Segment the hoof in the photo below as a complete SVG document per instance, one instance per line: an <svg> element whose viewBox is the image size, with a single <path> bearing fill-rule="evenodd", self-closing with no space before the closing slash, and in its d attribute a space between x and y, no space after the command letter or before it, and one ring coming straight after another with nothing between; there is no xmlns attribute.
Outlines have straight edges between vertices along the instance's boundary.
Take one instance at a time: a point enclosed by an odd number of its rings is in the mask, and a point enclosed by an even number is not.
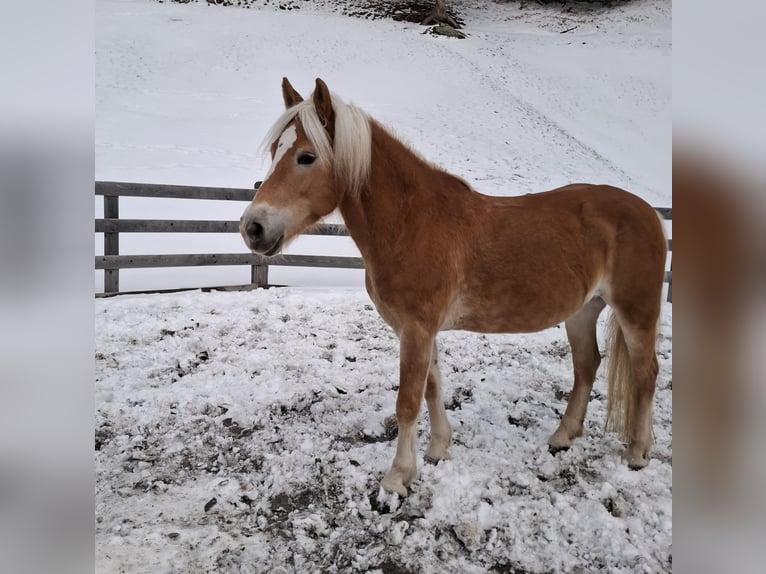
<svg viewBox="0 0 766 574"><path fill-rule="evenodd" d="M448 457L434 457L427 454L424 457L425 462L428 464L432 465L436 465L443 460L447 460L450 458Z"/></svg>
<svg viewBox="0 0 766 574"><path fill-rule="evenodd" d="M571 445L558 445L550 444L549 442L548 448L549 452L553 455L555 455L560 452L567 451L569 450L570 446Z"/></svg>
<svg viewBox="0 0 766 574"><path fill-rule="evenodd" d="M427 463L435 465L444 460L449 460L450 456L448 450L444 448L437 448L433 449L429 448L425 454L424 458Z"/></svg>
<svg viewBox="0 0 766 574"><path fill-rule="evenodd" d="M584 430L581 424L575 422L570 419L562 419L558 429L550 437L548 441L549 451L553 454L570 448L575 439L584 435Z"/></svg>
<svg viewBox="0 0 766 574"><path fill-rule="evenodd" d="M637 452L637 449L628 447L623 455L623 459L631 470L640 470L647 466L648 462L647 452Z"/></svg>
<svg viewBox="0 0 766 574"><path fill-rule="evenodd" d="M371 509L381 514L388 514L397 511L404 499L396 493L391 493L386 491L382 488L379 488L375 493L371 493L369 498Z"/></svg>
<svg viewBox="0 0 766 574"><path fill-rule="evenodd" d="M403 498L407 497L408 493L408 489L399 478L386 476L381 482L380 487L385 491L389 493L393 493L397 494Z"/></svg>
<svg viewBox="0 0 766 574"><path fill-rule="evenodd" d="M548 442L548 446L551 453L554 454L560 451L567 450L571 447L572 443L572 439L568 437L566 433L558 431L549 438Z"/></svg>

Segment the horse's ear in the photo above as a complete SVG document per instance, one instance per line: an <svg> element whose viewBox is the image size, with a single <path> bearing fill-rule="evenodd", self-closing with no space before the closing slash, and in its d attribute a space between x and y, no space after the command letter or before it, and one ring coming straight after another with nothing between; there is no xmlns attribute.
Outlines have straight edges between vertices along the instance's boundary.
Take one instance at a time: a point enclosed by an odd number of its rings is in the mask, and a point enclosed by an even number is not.
<svg viewBox="0 0 766 574"><path fill-rule="evenodd" d="M286 108L290 108L295 105L303 101L303 97L296 91L290 83L287 77L283 77L282 84L283 97Z"/></svg>
<svg viewBox="0 0 766 574"><path fill-rule="evenodd" d="M313 96L314 107L320 120L330 135L331 141L334 137L335 115L333 108L331 94L326 84L319 78L317 78L315 90Z"/></svg>

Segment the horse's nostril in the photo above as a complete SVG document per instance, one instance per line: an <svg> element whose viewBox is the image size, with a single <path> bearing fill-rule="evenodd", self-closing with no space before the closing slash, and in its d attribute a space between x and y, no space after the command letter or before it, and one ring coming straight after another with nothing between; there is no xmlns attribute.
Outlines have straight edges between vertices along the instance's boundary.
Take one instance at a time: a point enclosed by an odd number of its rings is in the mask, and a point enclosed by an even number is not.
<svg viewBox="0 0 766 574"><path fill-rule="evenodd" d="M247 226L247 233L250 237L255 238L260 238L263 234L263 226L257 222L251 221Z"/></svg>

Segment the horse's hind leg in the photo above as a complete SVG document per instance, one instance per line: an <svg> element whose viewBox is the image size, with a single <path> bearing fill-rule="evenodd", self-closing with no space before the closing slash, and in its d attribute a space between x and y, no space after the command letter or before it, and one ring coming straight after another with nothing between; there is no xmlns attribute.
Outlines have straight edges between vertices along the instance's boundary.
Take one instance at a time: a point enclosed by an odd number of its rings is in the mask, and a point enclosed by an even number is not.
<svg viewBox="0 0 766 574"><path fill-rule="evenodd" d="M430 367L427 380L425 394L431 426L430 442L425 457L427 461L435 463L449 458L448 450L451 442L452 430L446 415L446 411L441 392L441 377L438 364L438 351L436 343L434 343Z"/></svg>
<svg viewBox="0 0 766 574"><path fill-rule="evenodd" d="M630 468L636 470L642 468L647 464L649 451L653 443L653 432L652 423L653 401L658 371L658 363L654 349L652 347L650 359L646 361L644 360L632 361L633 376L636 386L636 417L633 425L632 436L624 455L625 460Z"/></svg>
<svg viewBox="0 0 766 574"><path fill-rule="evenodd" d="M628 443L623 457L631 469L642 469L647 463L647 456L653 442L652 423L652 407L658 371L658 363L655 348L656 342L657 317L660 312L630 316L627 312L616 311L610 319L610 351L609 386L608 427L618 432L622 440Z"/></svg>
<svg viewBox="0 0 766 574"><path fill-rule="evenodd" d="M557 430L549 439L549 446L552 452L569 448L573 440L584 433L583 423L596 373L601 361L596 334L596 322L606 303L599 296L589 301L573 316L564 323L571 349L574 372L574 385L564 414Z"/></svg>

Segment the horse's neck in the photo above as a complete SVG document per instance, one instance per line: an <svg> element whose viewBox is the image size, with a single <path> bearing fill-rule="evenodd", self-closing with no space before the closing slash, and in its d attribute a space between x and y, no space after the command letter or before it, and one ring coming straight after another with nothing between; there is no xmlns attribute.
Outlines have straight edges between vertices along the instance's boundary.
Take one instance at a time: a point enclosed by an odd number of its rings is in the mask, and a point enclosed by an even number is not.
<svg viewBox="0 0 766 574"><path fill-rule="evenodd" d="M350 234L359 247L363 257L369 257L374 246L381 246L380 233L392 243L412 221L409 213L426 209L433 217L441 203L438 197L432 197L435 178L442 178L450 183L455 182L458 188L466 185L460 180L432 166L395 138L377 123L372 120L372 158L370 176L366 187L359 196L345 197L340 208ZM442 188L442 192L453 191Z"/></svg>

